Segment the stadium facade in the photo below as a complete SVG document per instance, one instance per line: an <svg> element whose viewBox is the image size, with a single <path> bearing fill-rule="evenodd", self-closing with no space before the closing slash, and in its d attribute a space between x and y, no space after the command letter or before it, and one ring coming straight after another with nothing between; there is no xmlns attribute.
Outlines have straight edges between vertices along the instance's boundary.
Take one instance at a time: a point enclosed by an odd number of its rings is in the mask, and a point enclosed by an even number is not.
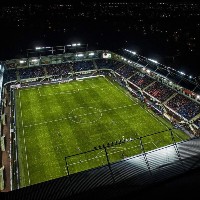
<svg viewBox="0 0 200 200"><path fill-rule="evenodd" d="M200 166L199 157L200 142L198 137L200 133L200 89L195 77L190 76L163 65L154 60L139 55L135 52L123 48L120 53L115 53L108 50L101 50L78 52L8 60L1 63L1 126L1 163L0 167L1 183L1 190L5 192L12 191L7 194L14 198L29 197L29 194L38 199L52 199L69 196L93 189L97 188L119 186L125 182L134 189L165 180ZM147 132L146 136L136 138L141 148L141 153L121 160L116 162L110 163L109 158L109 149L112 144L101 144L93 150L104 149L108 164L80 172L71 174L68 170L68 162L67 160L69 156L65 157L66 163L66 176L56 179L22 188L20 185L20 175L18 157L18 143L16 127L16 118L14 92L20 88L28 88L36 86L74 81L73 80L104 76L116 82L149 109L156 115L160 115L171 123L173 128L163 131L162 134L168 134L172 142L168 145L156 148L147 152L143 143L151 137ZM189 136L189 139L176 142L173 129L179 129ZM121 145L132 142L131 138L130 140L119 140L115 145ZM86 154L89 152L80 152Z"/></svg>

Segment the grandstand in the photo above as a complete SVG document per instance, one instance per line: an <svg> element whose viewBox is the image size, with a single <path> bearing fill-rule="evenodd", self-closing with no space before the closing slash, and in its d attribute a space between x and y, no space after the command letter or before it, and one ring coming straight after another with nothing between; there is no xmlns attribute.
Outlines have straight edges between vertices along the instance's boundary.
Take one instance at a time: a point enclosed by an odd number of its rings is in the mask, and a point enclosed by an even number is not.
<svg viewBox="0 0 200 200"><path fill-rule="evenodd" d="M159 64L128 50L117 53L106 50L97 50L50 56L43 56L39 58L25 58L9 60L2 62L2 97L1 112L2 116L1 133L1 139L2 161L0 167L2 171L0 178L5 181L0 182L2 190L9 191L64 177L69 178L86 173L93 173L94 169L96 175L107 166L111 175L111 183L135 177L135 172L124 175L119 169L123 164L129 171L128 162L140 163L145 171L141 173L157 170L163 162L167 165L180 162L182 167L182 159L177 148L184 149L184 144L199 137L200 101L198 90L198 85L194 85L193 80L163 65ZM189 165L185 165L183 170L177 170L165 175L157 173L157 181L189 170ZM157 156L153 162L149 155ZM144 159L144 163L139 159L141 155ZM195 156L200 152L192 151ZM176 81L176 73L182 76L177 76L178 81ZM189 87L182 86L191 83ZM164 151L171 152L170 156ZM153 180L148 178L149 184ZM195 88L191 91L192 84Z"/></svg>

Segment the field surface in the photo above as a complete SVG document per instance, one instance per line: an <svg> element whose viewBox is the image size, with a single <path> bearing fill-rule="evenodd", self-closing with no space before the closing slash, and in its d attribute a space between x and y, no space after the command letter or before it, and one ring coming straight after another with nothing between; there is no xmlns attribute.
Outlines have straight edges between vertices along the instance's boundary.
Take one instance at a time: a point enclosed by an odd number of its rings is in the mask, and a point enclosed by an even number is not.
<svg viewBox="0 0 200 200"><path fill-rule="evenodd" d="M15 91L17 123L18 153L20 180L20 186L23 187L67 175L65 157L87 151L99 146L99 145L106 144L125 139L136 138L171 128L171 124L142 106L140 102L129 95L129 93L116 83L102 77L87 79L80 81L72 81L67 83L48 85L19 89ZM100 149L89 153L71 157L67 159L70 174L101 166L107 164L104 149ZM139 139L134 141L113 146L107 149L110 162L115 162L127 157L136 155L142 152ZM143 138L142 141L144 145L145 151L155 149L173 143L170 132L165 132ZM189 137L179 130L174 130L175 140L180 141Z"/></svg>

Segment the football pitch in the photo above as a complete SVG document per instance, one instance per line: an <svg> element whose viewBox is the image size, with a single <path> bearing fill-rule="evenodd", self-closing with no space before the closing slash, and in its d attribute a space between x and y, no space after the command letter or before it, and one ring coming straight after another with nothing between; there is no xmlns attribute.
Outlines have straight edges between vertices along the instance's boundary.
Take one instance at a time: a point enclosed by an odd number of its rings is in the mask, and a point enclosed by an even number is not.
<svg viewBox="0 0 200 200"><path fill-rule="evenodd" d="M20 178L20 187L38 183L67 175L66 162L67 162L70 174L101 166L107 164L104 149L101 149L65 159L65 157L87 151L104 144L106 144L125 139L136 138L162 131L173 127L170 123L161 117L154 114L146 108L136 99L130 96L128 92L115 82L103 77L96 77L67 83L53 84L19 89L15 91L16 112L18 151L19 170ZM115 162L127 157L133 156L142 153L139 139L134 141L112 146L108 150L108 155L111 162ZM143 138L143 142L145 151L152 150L173 143L170 131ZM173 130L176 142L189 138L186 134L177 129Z"/></svg>

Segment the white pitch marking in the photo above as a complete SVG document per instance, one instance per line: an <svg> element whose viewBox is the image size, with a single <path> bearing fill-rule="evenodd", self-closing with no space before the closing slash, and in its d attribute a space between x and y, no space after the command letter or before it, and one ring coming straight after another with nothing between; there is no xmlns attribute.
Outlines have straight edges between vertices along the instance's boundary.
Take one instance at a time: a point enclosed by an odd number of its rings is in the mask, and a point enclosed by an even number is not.
<svg viewBox="0 0 200 200"><path fill-rule="evenodd" d="M46 95L39 95L43 97L46 96L54 96L58 94L72 94L82 91L86 90L90 90L92 88L100 88L97 86L95 87L90 87L82 89L80 89L72 90L70 93L68 89L65 93L65 91L57 93L50 94Z"/></svg>
<svg viewBox="0 0 200 200"><path fill-rule="evenodd" d="M23 133L24 141L24 145L26 157L27 170L29 182L29 186L30 184L30 176L29 171L28 160L27 155L26 144L25 135L24 128L23 117L21 105L20 92L19 90L19 96L20 104L21 116L22 122L21 120L22 124Z"/></svg>
<svg viewBox="0 0 200 200"><path fill-rule="evenodd" d="M40 90L38 86L38 91L40 96L42 96Z"/></svg>
<svg viewBox="0 0 200 200"><path fill-rule="evenodd" d="M90 113L86 113L82 115L78 115L74 116L75 118L85 116L91 115L99 113L101 114L101 117L103 112L107 112L111 110L121 109L134 106L134 105L138 105L136 104L133 105L128 105L117 107L111 109L107 109L95 111ZM29 125L23 126L25 127L36 126L40 124L40 125L54 122L68 119L72 119L74 117L69 116L67 117L61 118L49 121L41 122L42 123L37 123ZM83 108L85 107L81 107L79 108ZM78 121L77 123L79 123Z"/></svg>
<svg viewBox="0 0 200 200"><path fill-rule="evenodd" d="M153 145L157 148L159 147L152 141Z"/></svg>

